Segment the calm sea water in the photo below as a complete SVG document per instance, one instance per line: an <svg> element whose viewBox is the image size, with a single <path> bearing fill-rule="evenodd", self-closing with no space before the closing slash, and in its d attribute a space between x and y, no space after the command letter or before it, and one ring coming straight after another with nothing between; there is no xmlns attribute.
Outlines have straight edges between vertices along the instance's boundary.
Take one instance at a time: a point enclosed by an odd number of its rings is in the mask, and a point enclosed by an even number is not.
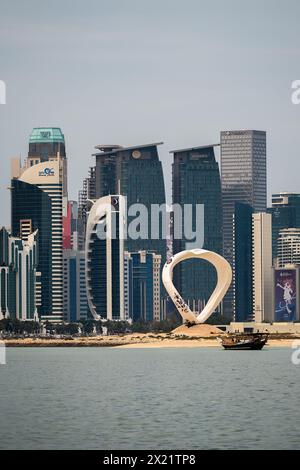
<svg viewBox="0 0 300 470"><path fill-rule="evenodd" d="M67 348L32 349L28 348L7 349L7 365L0 368L0 449L244 449L300 449L300 367L291 364L291 349L269 349L249 352L224 351L220 349L157 349Z"/></svg>

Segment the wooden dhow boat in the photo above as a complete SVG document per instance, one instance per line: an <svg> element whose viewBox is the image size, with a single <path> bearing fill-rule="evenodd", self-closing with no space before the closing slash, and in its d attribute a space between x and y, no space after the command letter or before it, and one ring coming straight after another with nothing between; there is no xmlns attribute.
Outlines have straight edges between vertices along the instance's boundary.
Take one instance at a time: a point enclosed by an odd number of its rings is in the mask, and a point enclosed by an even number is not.
<svg viewBox="0 0 300 470"><path fill-rule="evenodd" d="M266 344L268 339L269 333L231 333L226 336L220 338L221 343L224 349L229 350L261 350Z"/></svg>

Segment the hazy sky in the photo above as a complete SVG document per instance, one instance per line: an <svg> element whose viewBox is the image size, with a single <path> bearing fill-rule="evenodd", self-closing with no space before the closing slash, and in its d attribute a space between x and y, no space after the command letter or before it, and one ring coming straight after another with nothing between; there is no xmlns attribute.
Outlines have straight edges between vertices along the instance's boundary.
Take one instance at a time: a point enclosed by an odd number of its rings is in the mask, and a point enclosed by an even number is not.
<svg viewBox="0 0 300 470"><path fill-rule="evenodd" d="M74 199L93 160L91 156L97 143L132 145L161 141L166 143L159 149L164 165L167 194L171 192L171 149L218 143L220 130L251 128L267 131L268 147L268 193L283 190L300 191L300 107L291 103L291 82L300 78L300 0L208 0L47 0L0 0L0 80L5 80L7 87L7 105L0 105L0 154L1 162L0 183L1 211L0 224L9 224L9 197L10 157L21 154L24 158L28 150L28 138L32 128L39 126L60 126L65 134L69 164L69 194Z"/></svg>

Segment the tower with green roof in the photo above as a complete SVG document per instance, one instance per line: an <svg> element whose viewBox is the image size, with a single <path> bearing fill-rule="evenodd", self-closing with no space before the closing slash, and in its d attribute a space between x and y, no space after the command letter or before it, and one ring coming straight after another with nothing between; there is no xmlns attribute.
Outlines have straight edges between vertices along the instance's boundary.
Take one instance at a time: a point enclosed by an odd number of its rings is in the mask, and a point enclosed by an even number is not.
<svg viewBox="0 0 300 470"><path fill-rule="evenodd" d="M42 162L46 161L50 161L56 159L58 155L62 158L66 158L65 142L64 135L59 127L39 127L32 130L29 141L29 145L28 160L30 166Z"/></svg>

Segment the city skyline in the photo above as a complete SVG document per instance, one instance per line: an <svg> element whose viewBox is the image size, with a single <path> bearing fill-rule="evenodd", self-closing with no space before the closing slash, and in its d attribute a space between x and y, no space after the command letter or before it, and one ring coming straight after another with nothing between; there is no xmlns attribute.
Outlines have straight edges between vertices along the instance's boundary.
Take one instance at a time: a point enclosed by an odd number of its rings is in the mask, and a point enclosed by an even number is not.
<svg viewBox="0 0 300 470"><path fill-rule="evenodd" d="M185 0L26 0L0 0L0 201L0 346L1 418L0 449L26 455L75 456L76 462L137 468L143 465L200 465L205 450L300 450L298 378L300 363L300 79L299 0Z"/></svg>
<svg viewBox="0 0 300 470"><path fill-rule="evenodd" d="M84 194L79 191L79 199L85 208L81 215L76 201L68 200L68 168L64 134L60 128L33 128L30 135L28 155L23 166L18 158L11 160L11 235L26 241L35 230L38 234L38 257L36 291L37 311L41 320L62 321L72 317L79 319L86 317L86 301L94 318L124 319L129 317L124 308L124 297L133 298L129 291L124 291L124 251L129 252L129 257L137 252L156 253L160 258L161 270L166 255L168 231L152 232L153 207L164 207L159 222L160 227L165 215L164 177L157 147L162 143L145 144L128 147L101 144L97 146L95 167L90 169L90 180L87 186L91 186L93 195L84 189ZM173 150L173 207L170 230L173 235L173 255L188 248L190 238L185 225L190 221L199 247L222 253L233 269L233 281L230 302L224 301L220 311L227 319L272 319L273 268L299 264L298 194L292 193L277 193L272 196L273 208L266 208L266 132L253 130L238 131L221 131L221 168L216 161L214 150L219 144ZM174 278L175 284L194 311L201 311L209 300L215 281L215 273L204 266L188 263L176 270ZM97 207L106 197L113 200L126 197L124 208L124 221L115 231L120 234L126 229L126 237L120 235L120 247L114 237L98 230L103 222ZM139 293L142 314L134 311L133 316L137 318L149 317L149 310L157 319L157 300L146 308L146 287L142 276L136 289ZM147 288L158 298L156 274L153 269ZM161 319L165 318L168 308L164 290L160 289ZM281 241L288 241L284 261L275 256L275 246L282 254ZM180 225L185 227L178 239L177 206L181 206ZM186 206L193 206L193 214L185 213ZM133 276L128 284L130 292L135 281ZM198 232L203 230L203 240L199 241ZM198 222L203 210L203 225ZM84 274L83 261L86 256L86 268ZM144 228L150 226L152 230L144 232ZM131 276L128 264L127 280ZM127 313L132 308L127 301ZM253 212L251 228L248 223ZM86 238L84 252L81 246ZM291 229L295 242L291 242ZM86 281L86 298L83 288ZM170 301L169 312L173 309Z"/></svg>
<svg viewBox="0 0 300 470"><path fill-rule="evenodd" d="M2 63L0 80L5 81L7 89L6 105L0 105L0 150L2 159L0 181L0 197L4 201L3 224L9 225L9 193L6 189L9 175L8 157L26 154L27 139L32 128L41 125L62 127L65 134L69 158L70 198L75 199L81 183L81 175L88 173L94 146L104 142L118 142L126 146L162 140L161 157L164 167L167 198L171 201L171 162L169 151L173 148L184 148L218 141L220 129L253 129L266 130L268 139L268 204L272 193L283 191L298 191L297 171L282 170L283 162L289 161L289 168L298 169L298 124L300 107L292 104L292 82L299 77L297 60L299 49L297 38L297 20L300 7L299 2L291 1L289 9L268 1L263 6L257 1L239 8L239 2L231 1L229 6L216 0L203 8L204 2L191 1L188 13L182 2L152 2L151 7L142 2L101 2L89 1L85 11L72 3L72 22L68 22L69 14L68 2L42 6L35 0L17 6L20 14L17 19L12 4L4 2L1 14L4 24L0 32L0 47ZM262 14L271 10L272 22ZM99 29L99 17L103 21Z"/></svg>

